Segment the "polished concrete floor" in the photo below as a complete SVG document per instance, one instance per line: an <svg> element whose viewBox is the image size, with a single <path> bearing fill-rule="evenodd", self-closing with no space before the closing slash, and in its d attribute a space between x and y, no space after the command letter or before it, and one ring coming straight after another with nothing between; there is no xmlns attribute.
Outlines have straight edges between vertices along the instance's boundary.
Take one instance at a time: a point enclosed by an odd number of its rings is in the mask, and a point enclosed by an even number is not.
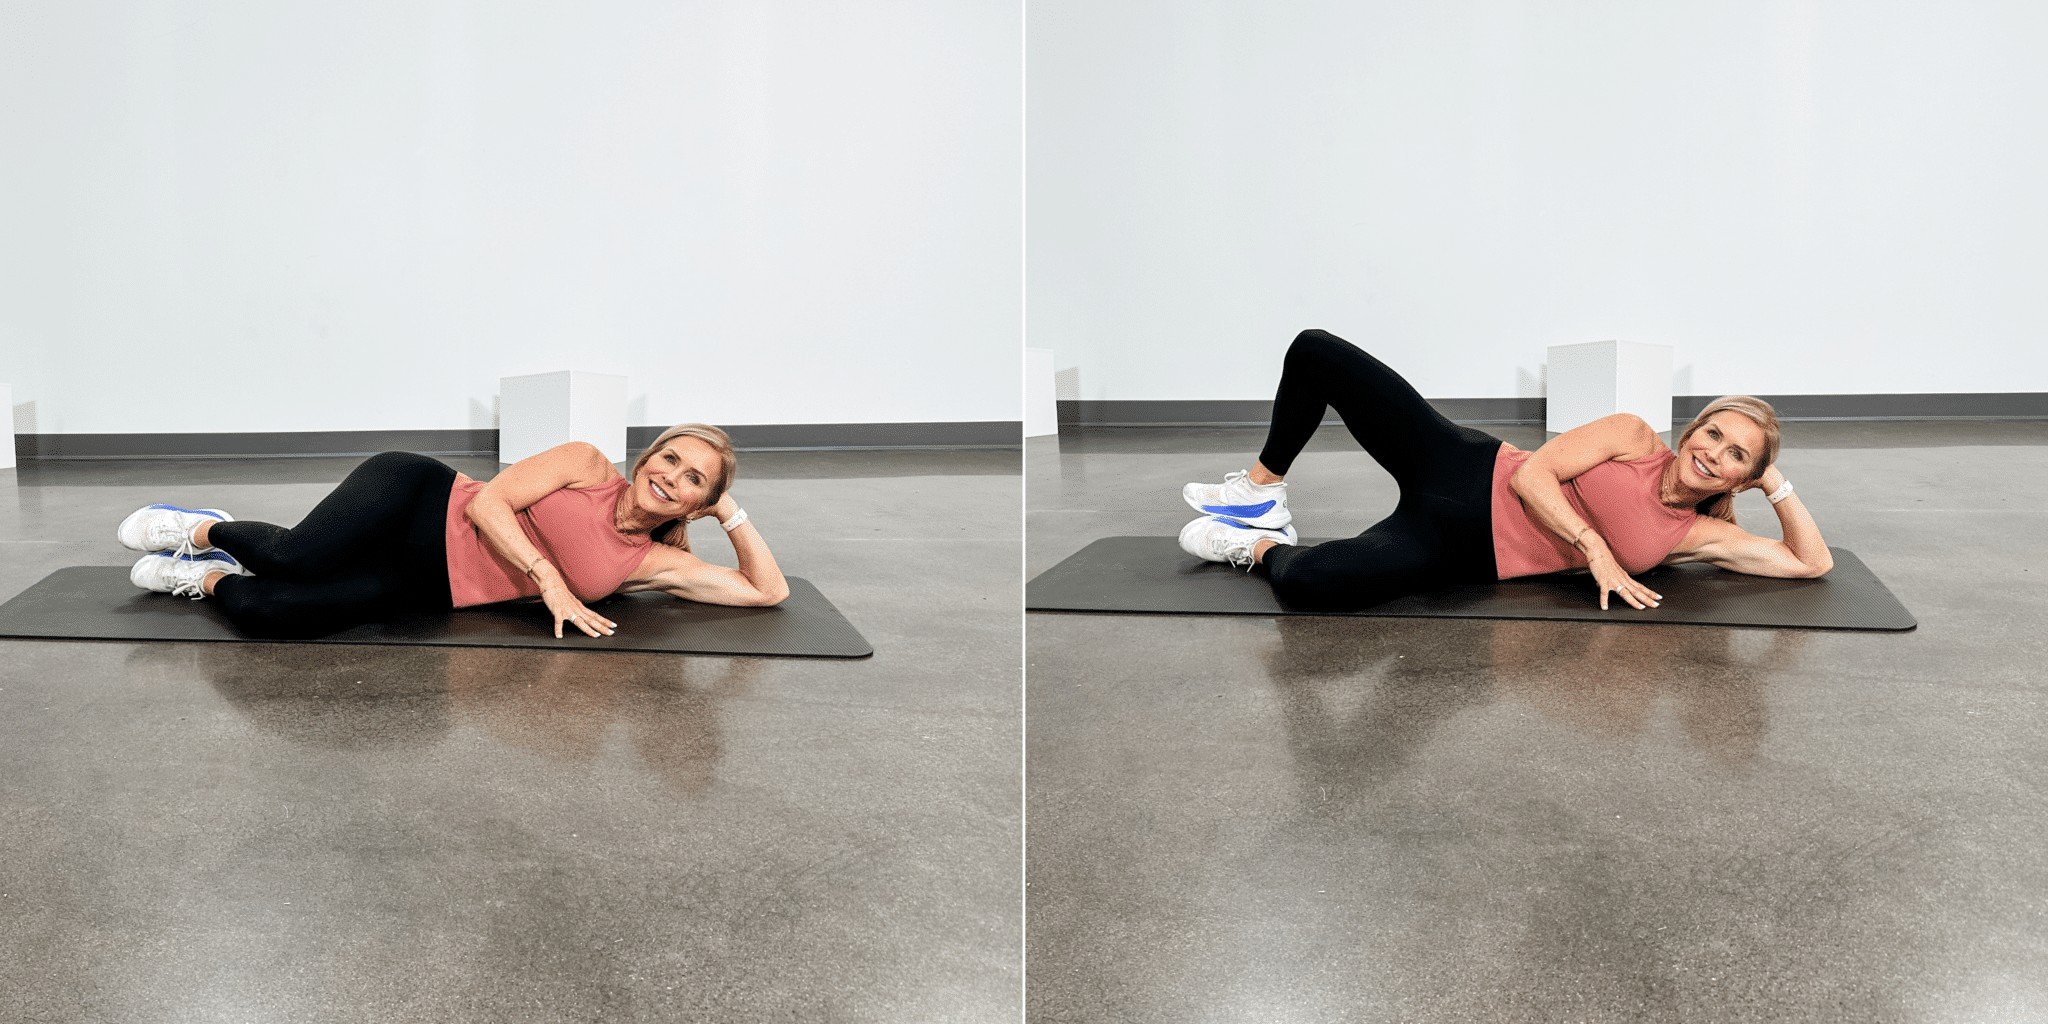
<svg viewBox="0 0 2048 1024"><path fill-rule="evenodd" d="M873 642L875 657L855 662L485 649L0 640L0 1022L138 1022L1015 1021L1019 1015L1019 453L743 453L738 494L789 572L811 578ZM0 600L64 565L133 563L112 533L124 514L153 500L218 505L241 518L296 523L360 458L177 462L40 462L0 473ZM699 550L729 555L714 527L699 526ZM493 460L450 458L455 467L487 479Z"/></svg>
<svg viewBox="0 0 2048 1024"><path fill-rule="evenodd" d="M1027 1018L1037 1022L1993 1022L2048 1021L2048 486L2048 423L1789 423L1782 463L1833 544L1856 551L1920 619L1917 632L1890 634L1502 621L1031 614L1027 618ZM1190 518L1178 487L1250 464L1262 434L1252 430L1100 429L1027 445L1027 571L1040 572L1100 535L1173 533ZM1355 533L1392 506L1392 480L1329 425L1289 476L1297 524L1308 534ZM1774 533L1768 504L1753 494L1740 501L1745 526ZM1531 427L1495 430L1525 448L1543 440Z"/></svg>

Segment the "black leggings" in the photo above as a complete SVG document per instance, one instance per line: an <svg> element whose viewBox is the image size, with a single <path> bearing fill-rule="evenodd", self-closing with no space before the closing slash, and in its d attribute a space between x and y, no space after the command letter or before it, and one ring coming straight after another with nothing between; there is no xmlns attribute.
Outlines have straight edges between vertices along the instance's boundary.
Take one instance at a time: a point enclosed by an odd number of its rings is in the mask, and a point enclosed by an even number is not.
<svg viewBox="0 0 2048 1024"><path fill-rule="evenodd" d="M395 450L375 455L361 463L293 529L252 521L217 522L210 531L210 543L234 557L255 576L229 575L217 582L214 595L235 627L252 636L288 639L321 636L404 610L448 610L453 604L446 568L445 531L447 504L457 472L434 458Z"/></svg>
<svg viewBox="0 0 2048 1024"><path fill-rule="evenodd" d="M1296 337L1286 355L1267 440L1258 460L1274 474L1284 474L1323 420L1326 407L1335 409L1357 442L1396 479L1401 496L1393 513L1357 537L1311 546L1276 546L1268 550L1262 563L1278 598L1292 606L1328 609L1356 608L1437 586L1496 578L1491 531L1491 479L1501 441L1485 432L1453 424L1429 405L1405 380L1370 354L1322 330L1308 330Z"/></svg>

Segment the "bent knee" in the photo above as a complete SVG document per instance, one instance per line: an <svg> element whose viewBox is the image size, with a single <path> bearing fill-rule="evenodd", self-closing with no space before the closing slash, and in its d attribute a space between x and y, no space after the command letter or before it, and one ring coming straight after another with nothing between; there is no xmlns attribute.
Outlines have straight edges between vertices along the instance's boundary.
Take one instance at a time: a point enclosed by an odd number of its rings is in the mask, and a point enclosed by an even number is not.
<svg viewBox="0 0 2048 1024"><path fill-rule="evenodd" d="M1282 548L1275 548L1268 552L1265 564L1269 582L1276 597L1284 603L1296 607L1325 607L1332 603L1337 587L1333 586L1332 574L1315 566L1303 564L1306 560L1291 550L1282 555Z"/></svg>
<svg viewBox="0 0 2048 1024"><path fill-rule="evenodd" d="M410 468L433 462L429 457L412 452L395 450L381 452L366 459L362 465L398 469Z"/></svg>
<svg viewBox="0 0 2048 1024"><path fill-rule="evenodd" d="M1299 333L1290 345L1288 355L1289 360L1312 359L1319 358L1352 347L1349 343L1322 329L1308 329Z"/></svg>
<svg viewBox="0 0 2048 1024"><path fill-rule="evenodd" d="M238 593L239 587L224 592L218 587L215 596L224 615L237 631L249 638L268 640L300 640L319 636L331 631L312 617L292 609L288 601L258 597Z"/></svg>
<svg viewBox="0 0 2048 1024"><path fill-rule="evenodd" d="M250 638L269 640L298 640L318 635L317 631L308 630L306 623L274 613L261 604L237 607L224 605L225 615L237 631Z"/></svg>

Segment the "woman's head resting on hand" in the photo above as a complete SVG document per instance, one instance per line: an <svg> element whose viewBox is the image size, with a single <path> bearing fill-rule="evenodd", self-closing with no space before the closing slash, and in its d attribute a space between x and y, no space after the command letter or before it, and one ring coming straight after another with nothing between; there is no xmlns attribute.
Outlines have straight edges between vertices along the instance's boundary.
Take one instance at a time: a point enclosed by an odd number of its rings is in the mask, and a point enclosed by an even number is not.
<svg viewBox="0 0 2048 1024"><path fill-rule="evenodd" d="M1709 403L1680 434L1674 447L1677 457L1679 482L1694 490L1714 494L1699 505L1699 513L1733 521L1733 494L1752 485L1777 461L1781 438L1778 416L1769 404L1752 396L1726 396Z"/></svg>
<svg viewBox="0 0 2048 1024"><path fill-rule="evenodd" d="M729 436L719 428L705 424L689 423L671 427L652 442L635 460L629 472L634 502L641 508L672 521L654 531L652 539L687 549L687 533L682 524L692 515L715 505L731 487L736 471L736 456Z"/></svg>

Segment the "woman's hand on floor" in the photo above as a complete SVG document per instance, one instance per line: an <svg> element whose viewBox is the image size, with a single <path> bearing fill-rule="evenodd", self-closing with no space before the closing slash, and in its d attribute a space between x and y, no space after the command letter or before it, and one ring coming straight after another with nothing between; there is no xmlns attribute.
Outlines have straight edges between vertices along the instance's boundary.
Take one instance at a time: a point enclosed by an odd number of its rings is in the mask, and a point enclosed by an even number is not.
<svg viewBox="0 0 2048 1024"><path fill-rule="evenodd" d="M543 590L541 597L555 618L554 633L556 638L564 637L563 622L571 622L590 636L611 635L617 631L616 623L592 611L581 603L565 586L555 586Z"/></svg>
<svg viewBox="0 0 2048 1024"><path fill-rule="evenodd" d="M1590 555L1588 568L1600 587L1600 609L1609 610L1609 593L1618 594L1637 609L1655 608L1661 601L1661 596L1635 580L1622 569L1613 555L1602 547Z"/></svg>

